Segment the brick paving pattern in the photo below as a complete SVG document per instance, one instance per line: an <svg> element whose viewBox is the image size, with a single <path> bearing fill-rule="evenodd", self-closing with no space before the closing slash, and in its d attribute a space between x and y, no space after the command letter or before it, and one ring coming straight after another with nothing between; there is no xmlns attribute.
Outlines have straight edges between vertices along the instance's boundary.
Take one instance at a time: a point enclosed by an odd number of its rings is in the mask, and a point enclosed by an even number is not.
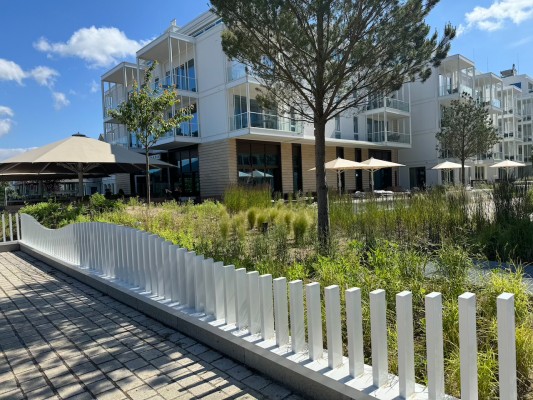
<svg viewBox="0 0 533 400"><path fill-rule="evenodd" d="M133 399L260 399L264 398L302 400L285 388L233 361L188 337L179 333L46 265L21 252L0 253L0 399Z"/></svg>

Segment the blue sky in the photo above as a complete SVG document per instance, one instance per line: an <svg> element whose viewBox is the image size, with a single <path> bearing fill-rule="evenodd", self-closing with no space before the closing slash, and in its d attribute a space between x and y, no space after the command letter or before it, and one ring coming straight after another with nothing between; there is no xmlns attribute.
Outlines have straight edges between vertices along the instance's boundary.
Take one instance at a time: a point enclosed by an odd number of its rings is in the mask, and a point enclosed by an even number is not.
<svg viewBox="0 0 533 400"><path fill-rule="evenodd" d="M1 0L0 28L0 160L23 149L40 146L66 137L78 131L94 138L103 131L100 86L100 76L123 59L133 61L135 52L145 42L158 36L169 26L171 19L176 18L178 25L183 25L208 8L208 0L162 0L145 3L120 0L80 2L69 0L40 1L32 0L18 2L10 0ZM520 72L533 76L533 0L496 0L477 1L442 0L426 22L441 32L445 23L450 22L459 28L461 35L453 42L451 54L460 53L476 62L478 69L497 73L516 64Z"/></svg>

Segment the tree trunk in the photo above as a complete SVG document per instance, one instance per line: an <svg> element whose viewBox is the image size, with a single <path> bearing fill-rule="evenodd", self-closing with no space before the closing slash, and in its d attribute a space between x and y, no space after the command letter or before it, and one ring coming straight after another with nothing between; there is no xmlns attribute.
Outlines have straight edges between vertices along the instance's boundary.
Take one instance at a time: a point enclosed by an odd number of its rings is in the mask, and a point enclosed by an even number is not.
<svg viewBox="0 0 533 400"><path fill-rule="evenodd" d="M146 189L147 205L149 209L151 201L150 192L150 175L149 150L150 149L146 148L145 156L146 164Z"/></svg>
<svg viewBox="0 0 533 400"><path fill-rule="evenodd" d="M465 161L463 158L461 161L461 180L463 187L466 187L465 176Z"/></svg>
<svg viewBox="0 0 533 400"><path fill-rule="evenodd" d="M317 198L318 220L317 226L318 230L319 250L320 254L324 254L328 251L329 245L330 223L329 218L328 189L326 184L325 161L325 128L326 122L323 120L314 122L315 144L316 174L316 186Z"/></svg>

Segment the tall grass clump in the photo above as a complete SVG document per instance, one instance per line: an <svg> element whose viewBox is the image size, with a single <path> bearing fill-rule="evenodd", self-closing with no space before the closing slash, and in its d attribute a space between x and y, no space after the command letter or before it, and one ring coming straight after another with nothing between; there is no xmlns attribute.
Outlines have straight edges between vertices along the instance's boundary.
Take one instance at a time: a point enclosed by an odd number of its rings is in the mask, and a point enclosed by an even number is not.
<svg viewBox="0 0 533 400"><path fill-rule="evenodd" d="M237 213L241 211L245 211L252 207L266 208L271 206L271 191L270 186L266 185L253 187L235 185L228 187L224 192L223 197L223 201L229 213Z"/></svg>
<svg viewBox="0 0 533 400"><path fill-rule="evenodd" d="M298 212L293 222L293 228L294 236L296 244L300 245L304 243L306 235L308 231L309 227L309 220L305 212Z"/></svg>

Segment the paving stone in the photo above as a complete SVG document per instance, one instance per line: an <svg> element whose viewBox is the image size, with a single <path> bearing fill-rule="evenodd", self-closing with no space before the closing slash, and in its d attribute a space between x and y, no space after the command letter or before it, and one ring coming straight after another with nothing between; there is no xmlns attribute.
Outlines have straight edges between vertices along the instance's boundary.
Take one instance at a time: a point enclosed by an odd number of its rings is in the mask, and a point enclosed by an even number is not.
<svg viewBox="0 0 533 400"><path fill-rule="evenodd" d="M275 383L272 383L267 386L261 389L260 391L262 395L269 399L275 399L275 400L288 398L287 397L292 393L284 387L280 385Z"/></svg>
<svg viewBox="0 0 533 400"><path fill-rule="evenodd" d="M235 367L231 368L226 371L225 372L232 377L240 381L246 378L251 375L252 375L252 372L247 368L241 365L236 365Z"/></svg>
<svg viewBox="0 0 533 400"><path fill-rule="evenodd" d="M242 380L242 383L257 390L260 390L264 388L270 384L271 382L270 380L260 375L259 375L254 374Z"/></svg>

